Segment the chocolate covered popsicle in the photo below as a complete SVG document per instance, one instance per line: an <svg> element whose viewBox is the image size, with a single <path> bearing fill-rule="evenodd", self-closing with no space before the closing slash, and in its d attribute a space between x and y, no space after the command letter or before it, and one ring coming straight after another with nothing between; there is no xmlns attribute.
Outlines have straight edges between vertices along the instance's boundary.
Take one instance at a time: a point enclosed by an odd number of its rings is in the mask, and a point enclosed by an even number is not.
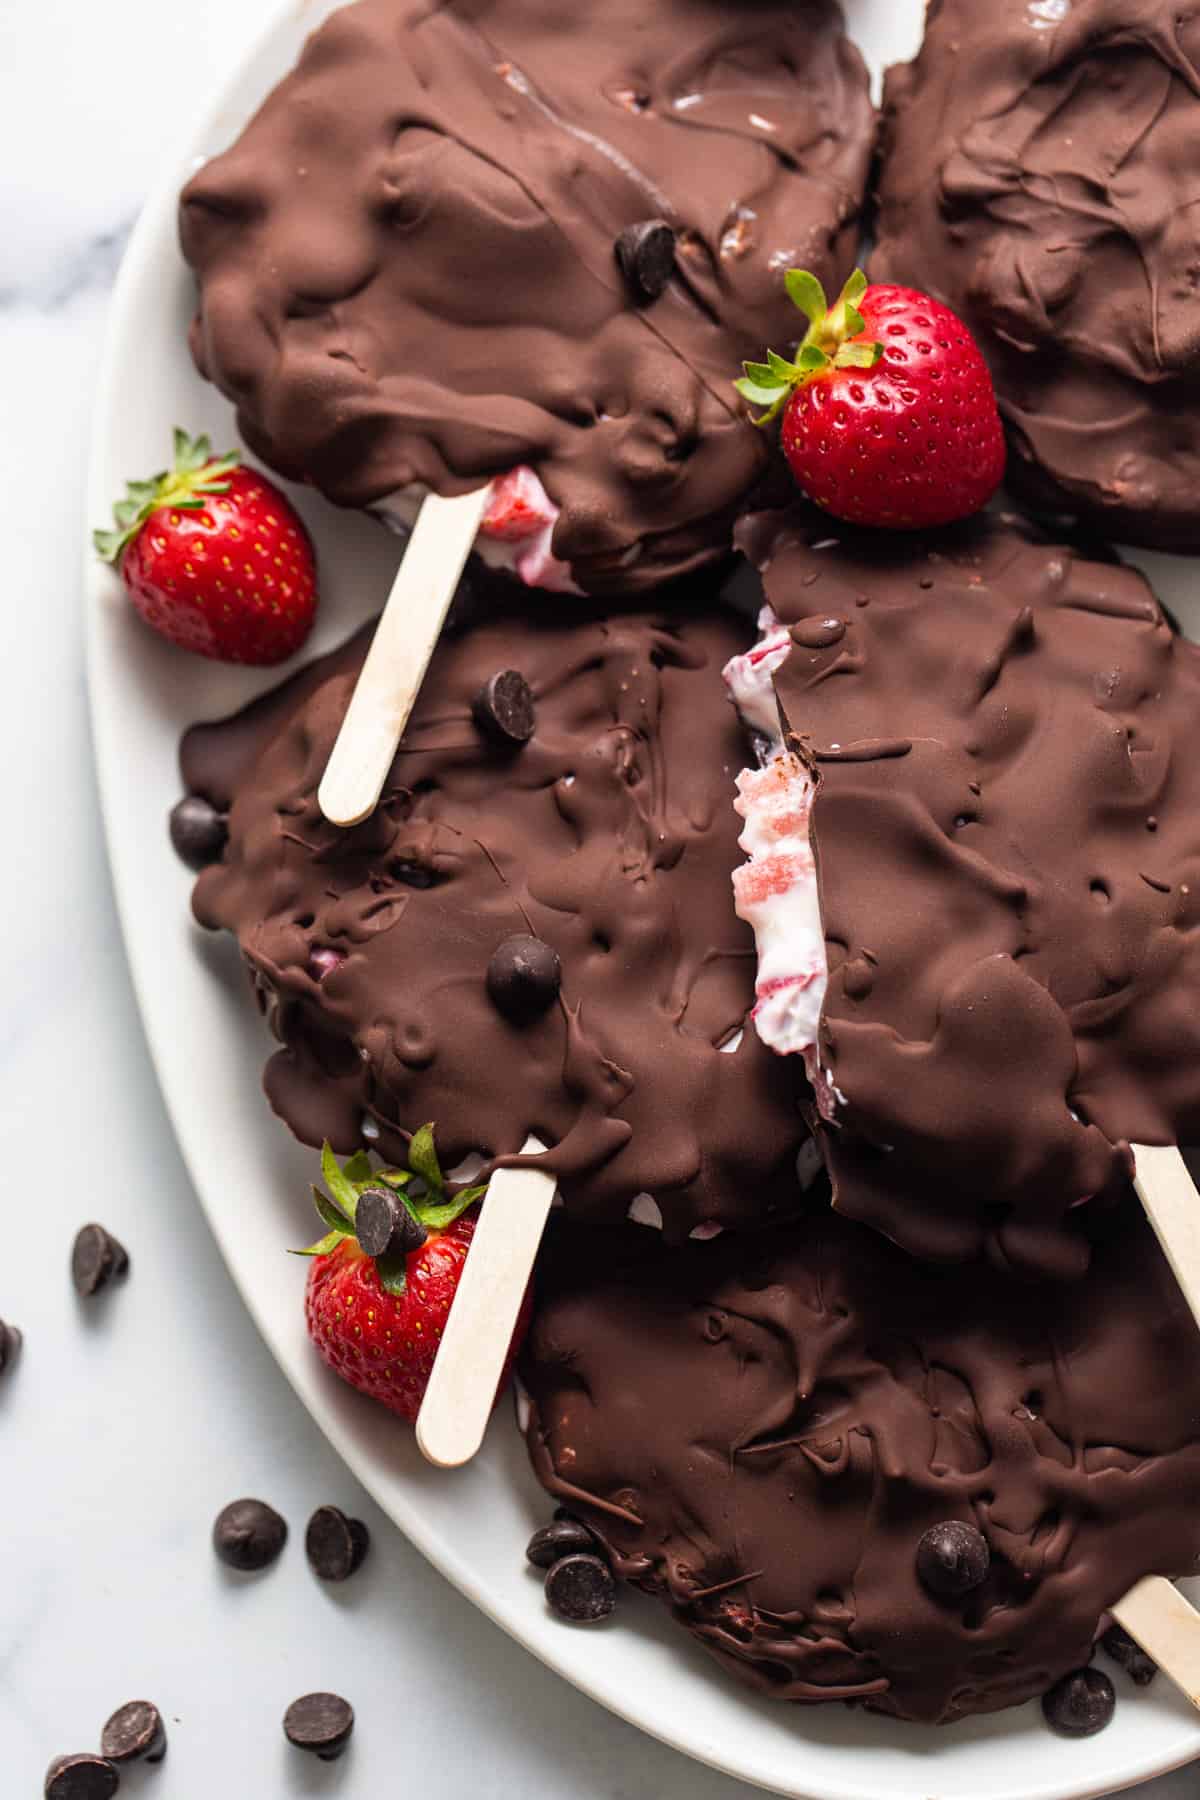
<svg viewBox="0 0 1200 1800"><path fill-rule="evenodd" d="M828 520L799 514L750 521L743 542L763 571L769 609L758 647L728 670L746 720L778 754L740 780L748 865L737 877L739 908L760 934L759 1033L783 1053L800 1052L812 1080L837 1205L921 1256L957 1260L983 1248L1002 1265L1062 1274L1083 1267L1088 1249L1074 1209L1112 1189L1130 1169L1129 1144L1170 1145L1200 1136L1200 769L1192 745L1200 705L1200 649L1174 634L1146 582L1134 570L1044 542L1018 521L988 516L936 537L906 540L831 528Z"/></svg>
<svg viewBox="0 0 1200 1800"><path fill-rule="evenodd" d="M231 722L192 729L182 747L186 788L228 819L194 891L200 923L233 932L280 1047L266 1069L267 1096L303 1142L372 1150L403 1164L409 1134L433 1121L444 1167L516 1154L535 1135L567 1207L589 1221L639 1216L679 1237L724 1225L761 1223L800 1201L794 1159L806 1137L789 1072L746 1027L754 996L754 940L729 903L738 826L729 798L742 738L720 671L750 635L747 623L696 601L693 617L662 611L605 617L584 604L567 612L547 597L505 612L500 581L479 627L443 640L374 816L352 831L334 829L320 815L315 790L365 648L361 636Z"/></svg>
<svg viewBox="0 0 1200 1800"><path fill-rule="evenodd" d="M565 1226L546 1244L539 1309L521 1367L533 1404L527 1437L536 1474L599 1539L618 1573L649 1592L729 1672L770 1697L806 1703L853 1700L896 1718L939 1724L1035 1699L1089 1659L1105 1613L1144 1575L1191 1573L1200 1549L1200 1338L1132 1196L1100 1219L1091 1269L1080 1282L1017 1286L981 1262L948 1278L825 1207L775 1231L668 1250L651 1234L623 1227L597 1256L594 1236Z"/></svg>
<svg viewBox="0 0 1200 1800"><path fill-rule="evenodd" d="M851 269L875 123L864 68L834 1L732 0L619 0L589 9L543 0L360 0L329 18L231 150L206 164L183 191L181 243L200 283L191 343L198 367L234 401L245 442L283 475L317 485L332 501L407 516L425 491L457 496L503 476L479 544L533 584L607 594L650 587L725 550L740 499L766 467L767 449L730 385L742 358L798 335L781 272L799 262L836 288Z"/></svg>

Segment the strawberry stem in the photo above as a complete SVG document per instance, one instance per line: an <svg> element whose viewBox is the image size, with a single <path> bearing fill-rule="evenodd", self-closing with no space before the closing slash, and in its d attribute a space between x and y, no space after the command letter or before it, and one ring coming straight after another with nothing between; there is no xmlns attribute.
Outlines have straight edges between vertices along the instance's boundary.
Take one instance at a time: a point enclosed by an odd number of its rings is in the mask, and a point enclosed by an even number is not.
<svg viewBox="0 0 1200 1800"><path fill-rule="evenodd" d="M790 298L810 322L793 362L768 349L766 362L749 361L744 364L744 376L733 383L736 389L750 404L764 409L752 422L763 427L778 415L797 387L831 368L871 368L882 358L883 344L862 338L867 326L857 304L868 288L865 272L856 268L831 308L818 278L807 270L788 270L784 282Z"/></svg>
<svg viewBox="0 0 1200 1800"><path fill-rule="evenodd" d="M201 511L209 498L229 492L228 475L239 466L240 456L236 451L214 458L207 435L192 437L178 427L174 433L174 456L171 468L145 480L128 482L126 496L114 505L115 530L98 530L93 533L93 544L100 559L118 566L126 549L156 510Z"/></svg>

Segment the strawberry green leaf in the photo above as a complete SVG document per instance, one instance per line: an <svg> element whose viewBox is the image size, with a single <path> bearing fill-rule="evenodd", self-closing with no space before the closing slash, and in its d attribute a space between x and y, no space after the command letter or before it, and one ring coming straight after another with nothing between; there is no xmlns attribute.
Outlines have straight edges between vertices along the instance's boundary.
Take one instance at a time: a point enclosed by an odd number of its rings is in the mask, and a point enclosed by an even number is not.
<svg viewBox="0 0 1200 1800"><path fill-rule="evenodd" d="M855 341L843 344L836 353L834 363L837 368L858 368L867 369L875 366L883 355L883 345L878 342Z"/></svg>
<svg viewBox="0 0 1200 1800"><path fill-rule="evenodd" d="M846 282L839 296L839 303L849 306L854 305L866 292L868 285L868 280L862 268L856 268Z"/></svg>
<svg viewBox="0 0 1200 1800"><path fill-rule="evenodd" d="M768 349L767 371L770 378L783 381L790 385L794 383L799 372L796 364L780 356L772 350Z"/></svg>
<svg viewBox="0 0 1200 1800"><path fill-rule="evenodd" d="M472 1206L478 1203L487 1190L486 1185L469 1188L458 1193L449 1201L441 1204L425 1205L418 1202L411 1209L426 1228L433 1233L444 1231Z"/></svg>
<svg viewBox="0 0 1200 1800"><path fill-rule="evenodd" d="M324 1224L334 1231L344 1235L352 1235L354 1228L352 1221L338 1206L314 1186L312 1190L312 1196L319 1216Z"/></svg>
<svg viewBox="0 0 1200 1800"><path fill-rule="evenodd" d="M347 1178L337 1161L330 1145L327 1140L323 1145L321 1161L322 1175L330 1195L349 1221L352 1230L357 1207L357 1193L352 1181Z"/></svg>
<svg viewBox="0 0 1200 1800"><path fill-rule="evenodd" d="M431 1193L439 1194L444 1191L445 1183L434 1144L434 1127L432 1123L422 1126L414 1135L409 1146L408 1163L413 1173L423 1178Z"/></svg>
<svg viewBox="0 0 1200 1800"><path fill-rule="evenodd" d="M104 530L96 529L92 535L93 545L99 558L104 562L116 564L128 540L128 534L122 531Z"/></svg>
<svg viewBox="0 0 1200 1800"><path fill-rule="evenodd" d="M379 1171L371 1178L381 1180L388 1185L398 1189L407 1186L413 1178L411 1170L387 1169Z"/></svg>
<svg viewBox="0 0 1200 1800"><path fill-rule="evenodd" d="M797 358L798 367L806 374L814 373L829 367L830 359L826 353L815 344L809 344L802 347Z"/></svg>
<svg viewBox="0 0 1200 1800"><path fill-rule="evenodd" d="M743 378L735 381L733 385L739 394L753 405L770 406L777 404L786 398L789 389L785 384L777 383L768 384L759 382L749 378Z"/></svg>
<svg viewBox="0 0 1200 1800"><path fill-rule="evenodd" d="M375 1179L368 1154L362 1150L358 1150L343 1165L343 1173L349 1181L354 1183L369 1182Z"/></svg>
<svg viewBox="0 0 1200 1800"><path fill-rule="evenodd" d="M289 1254L305 1257L315 1257L330 1254L345 1240L345 1232L341 1229L331 1232L314 1244L304 1249L289 1251Z"/></svg>
<svg viewBox="0 0 1200 1800"><path fill-rule="evenodd" d="M771 362L746 361L743 365L746 377L752 382L767 386L774 386L778 384L776 372ZM771 357L775 354L769 351L767 356Z"/></svg>
<svg viewBox="0 0 1200 1800"><path fill-rule="evenodd" d="M811 325L818 326L826 315L828 308L825 292L819 280L809 270L787 270L785 277L785 285L789 296L798 309L809 319Z"/></svg>
<svg viewBox="0 0 1200 1800"><path fill-rule="evenodd" d="M375 1265L381 1285L387 1293L398 1298L405 1294L407 1287L407 1259L402 1255L377 1258Z"/></svg>

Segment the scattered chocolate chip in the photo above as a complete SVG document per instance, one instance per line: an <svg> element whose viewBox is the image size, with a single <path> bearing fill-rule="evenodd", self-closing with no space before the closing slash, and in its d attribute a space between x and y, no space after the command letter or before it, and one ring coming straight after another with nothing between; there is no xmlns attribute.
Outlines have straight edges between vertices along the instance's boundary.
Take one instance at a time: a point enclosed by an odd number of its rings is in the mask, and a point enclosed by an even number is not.
<svg viewBox="0 0 1200 1800"><path fill-rule="evenodd" d="M649 220L626 227L615 240L615 252L620 269L635 298L641 301L653 301L660 297L669 282L674 268L676 244L675 231L664 220Z"/></svg>
<svg viewBox="0 0 1200 1800"><path fill-rule="evenodd" d="M134 1700L123 1705L111 1715L102 1730L100 1745L102 1756L117 1764L140 1760L150 1764L161 1762L166 1753L167 1741L165 1726L158 1708L148 1701Z"/></svg>
<svg viewBox="0 0 1200 1800"><path fill-rule="evenodd" d="M346 1580L360 1567L368 1551L370 1541L368 1529L362 1521L350 1518L334 1505L323 1505L314 1512L307 1526L305 1544L307 1557L314 1573L322 1580L338 1582Z"/></svg>
<svg viewBox="0 0 1200 1800"><path fill-rule="evenodd" d="M0 1375L13 1364L20 1350L23 1340L22 1334L19 1329L0 1320Z"/></svg>
<svg viewBox="0 0 1200 1800"><path fill-rule="evenodd" d="M1047 1722L1056 1733L1069 1737L1083 1737L1095 1734L1109 1723L1115 1710L1116 1698L1112 1683L1102 1671L1093 1667L1085 1667L1069 1673L1047 1691L1042 1698L1042 1707Z"/></svg>
<svg viewBox="0 0 1200 1800"><path fill-rule="evenodd" d="M532 691L524 676L518 670L506 669L497 672L486 682L473 703L473 715L479 727L494 739L509 746L519 746L529 741L535 731L536 715Z"/></svg>
<svg viewBox="0 0 1200 1800"><path fill-rule="evenodd" d="M418 1249L426 1242L429 1233L392 1189L382 1186L365 1188L359 1197L355 1218L355 1231L359 1245L367 1255L375 1258L409 1254Z"/></svg>
<svg viewBox="0 0 1200 1800"><path fill-rule="evenodd" d="M553 1611L569 1622L586 1623L598 1621L612 1614L616 1599L616 1581L607 1564L595 1553L573 1553L560 1558L548 1571L545 1583L546 1598Z"/></svg>
<svg viewBox="0 0 1200 1800"><path fill-rule="evenodd" d="M1137 1686L1148 1686L1158 1673L1158 1666L1137 1642L1119 1625L1113 1624L1103 1635L1100 1640L1102 1648L1129 1676Z"/></svg>
<svg viewBox="0 0 1200 1800"><path fill-rule="evenodd" d="M558 994L561 982L561 967L558 955L550 945L531 935L514 935L501 943L490 958L486 979L489 996L499 1012L514 1023L528 1023L546 1011Z"/></svg>
<svg viewBox="0 0 1200 1800"><path fill-rule="evenodd" d="M596 1540L586 1526L576 1520L562 1519L535 1532L527 1544L526 1557L530 1564L543 1569L548 1569L565 1556L575 1553L595 1554L597 1549Z"/></svg>
<svg viewBox="0 0 1200 1800"><path fill-rule="evenodd" d="M916 1558L917 1573L924 1587L937 1598L956 1598L980 1586L987 1576L990 1564L990 1554L986 1540L976 1527L961 1521L951 1520L929 1527L918 1543Z"/></svg>
<svg viewBox="0 0 1200 1800"><path fill-rule="evenodd" d="M322 1761L333 1761L342 1754L354 1729L354 1713L348 1702L335 1694L318 1692L307 1695L293 1702L284 1715L284 1733L294 1746L317 1755Z"/></svg>
<svg viewBox="0 0 1200 1800"><path fill-rule="evenodd" d="M197 795L187 795L176 804L169 816L169 828L171 843L180 859L191 869L198 871L221 858L228 836L227 819L210 802Z"/></svg>
<svg viewBox="0 0 1200 1800"><path fill-rule="evenodd" d="M266 1503L252 1498L243 1498L228 1504L218 1515L213 1527L213 1544L218 1557L228 1566L241 1572L257 1572L271 1565L282 1552L288 1533L286 1521Z"/></svg>
<svg viewBox="0 0 1200 1800"><path fill-rule="evenodd" d="M44 1791L45 1800L109 1800L117 1791L120 1784L119 1772L111 1762L90 1752L57 1757L50 1765L45 1776Z"/></svg>
<svg viewBox="0 0 1200 1800"><path fill-rule="evenodd" d="M75 1238L71 1260L71 1275L77 1293L82 1297L90 1297L104 1289L113 1278L123 1276L129 1268L129 1258L123 1246L101 1224L89 1223L82 1227Z"/></svg>

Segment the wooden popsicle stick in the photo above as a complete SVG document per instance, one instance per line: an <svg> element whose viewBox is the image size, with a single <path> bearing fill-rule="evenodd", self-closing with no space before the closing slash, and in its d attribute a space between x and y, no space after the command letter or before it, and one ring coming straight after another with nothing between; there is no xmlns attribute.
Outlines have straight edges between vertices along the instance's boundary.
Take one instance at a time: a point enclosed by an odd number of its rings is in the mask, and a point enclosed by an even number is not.
<svg viewBox="0 0 1200 1800"><path fill-rule="evenodd" d="M1134 1185L1178 1284L1196 1320L1200 1324L1200 1196L1177 1146L1133 1145L1136 1169Z"/></svg>
<svg viewBox="0 0 1200 1800"><path fill-rule="evenodd" d="M1171 1582L1160 1576L1150 1576L1139 1581L1112 1610L1115 1619L1183 1693L1193 1706L1200 1708L1200 1613Z"/></svg>
<svg viewBox="0 0 1200 1800"><path fill-rule="evenodd" d="M491 1414L502 1369L556 1189L556 1178L535 1168L501 1169L491 1179L415 1426L418 1445L427 1460L441 1467L458 1467L470 1460L479 1449ZM522 1155L544 1154L545 1146L534 1136L523 1145Z"/></svg>
<svg viewBox="0 0 1200 1800"><path fill-rule="evenodd" d="M318 801L325 818L347 828L368 817L374 809L418 693L491 494L491 486L452 499L430 493L423 501L318 791Z"/></svg>

